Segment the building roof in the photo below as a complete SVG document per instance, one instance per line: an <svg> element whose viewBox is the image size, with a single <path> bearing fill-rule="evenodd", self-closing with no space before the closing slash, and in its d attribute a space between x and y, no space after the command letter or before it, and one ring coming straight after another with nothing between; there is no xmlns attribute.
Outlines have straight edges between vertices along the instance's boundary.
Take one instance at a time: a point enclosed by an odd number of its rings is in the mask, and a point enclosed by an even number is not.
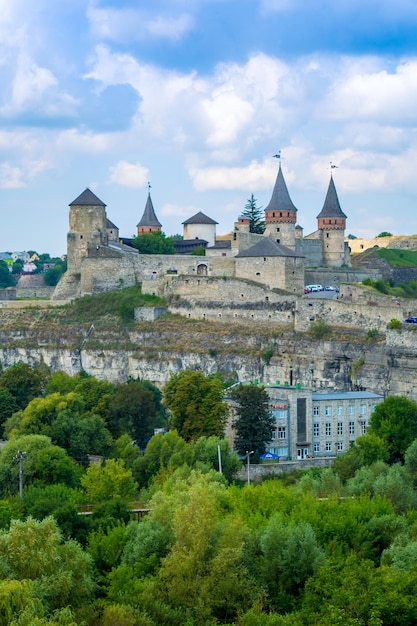
<svg viewBox="0 0 417 626"><path fill-rule="evenodd" d="M137 227L162 227L162 225L159 221L156 215L151 198L150 194L149 192L143 215L141 219L137 225Z"/></svg>
<svg viewBox="0 0 417 626"><path fill-rule="evenodd" d="M313 401L322 400L329 400L356 399L378 399L383 398L383 396L372 392L362 391L357 391L353 392L343 392L321 393L313 393L312 396Z"/></svg>
<svg viewBox="0 0 417 626"><path fill-rule="evenodd" d="M118 231L118 227L112 222L107 217L106 220L106 228L117 229Z"/></svg>
<svg viewBox="0 0 417 626"><path fill-rule="evenodd" d="M70 207L75 205L80 206L101 206L105 207L106 205L87 187L74 201L69 204Z"/></svg>
<svg viewBox="0 0 417 626"><path fill-rule="evenodd" d="M303 255L297 253L293 250L282 244L278 244L268 237L263 237L259 242L236 255L235 258L252 257L303 257Z"/></svg>
<svg viewBox="0 0 417 626"><path fill-rule="evenodd" d="M181 223L184 225L195 224L218 224L218 222L217 222L200 211L196 214L190 218Z"/></svg>
<svg viewBox="0 0 417 626"><path fill-rule="evenodd" d="M336 190L333 178L331 175L329 185L324 204L321 212L317 217L317 219L322 218L348 218L341 209Z"/></svg>
<svg viewBox="0 0 417 626"><path fill-rule="evenodd" d="M280 164L276 180L271 199L269 203L265 209L265 211L297 211L297 210L290 197L287 188L282 171Z"/></svg>
<svg viewBox="0 0 417 626"><path fill-rule="evenodd" d="M214 245L209 247L209 249L230 249L231 247L231 241L229 240L217 240L216 238L216 241Z"/></svg>

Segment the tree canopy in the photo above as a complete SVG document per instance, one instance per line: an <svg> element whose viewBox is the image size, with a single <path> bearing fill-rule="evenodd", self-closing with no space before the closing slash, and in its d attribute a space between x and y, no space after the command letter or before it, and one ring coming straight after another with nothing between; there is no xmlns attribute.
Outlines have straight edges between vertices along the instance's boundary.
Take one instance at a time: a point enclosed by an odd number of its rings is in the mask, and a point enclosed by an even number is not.
<svg viewBox="0 0 417 626"><path fill-rule="evenodd" d="M255 459L265 452L266 445L271 439L271 434L274 424L274 420L269 410L269 397L264 387L253 384L241 384L230 389L230 396L236 403L236 417L234 424L236 431L235 444L235 448L243 455L250 451L255 453Z"/></svg>
<svg viewBox="0 0 417 626"><path fill-rule="evenodd" d="M174 237L168 237L161 231L154 231L156 232L144 233L137 236L132 239L132 246L138 249L141 254L176 254L173 241L174 241Z"/></svg>
<svg viewBox="0 0 417 626"><path fill-rule="evenodd" d="M388 450L390 462L403 461L405 452L410 445L417 437L417 403L407 398L399 396L389 396L381 403L376 406L371 416L369 432L375 434L384 441Z"/></svg>
<svg viewBox="0 0 417 626"><path fill-rule="evenodd" d="M228 408L223 398L224 392L222 383L219 378L206 376L200 371L183 370L179 374L172 374L163 391L165 403L171 413L170 425L187 441L195 440L202 436L222 436L228 413Z"/></svg>
<svg viewBox="0 0 417 626"><path fill-rule="evenodd" d="M265 223L263 219L263 215L262 208L257 206L257 200L255 199L253 193L247 201L244 211L242 212L242 216L250 219L249 227L249 231L252 233L263 234L265 230Z"/></svg>

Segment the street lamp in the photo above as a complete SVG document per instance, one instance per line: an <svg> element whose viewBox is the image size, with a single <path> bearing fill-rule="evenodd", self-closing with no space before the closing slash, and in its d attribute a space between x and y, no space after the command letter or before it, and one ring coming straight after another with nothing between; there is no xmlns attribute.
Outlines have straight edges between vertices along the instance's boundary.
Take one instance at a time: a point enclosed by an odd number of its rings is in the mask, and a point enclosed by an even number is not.
<svg viewBox="0 0 417 626"><path fill-rule="evenodd" d="M247 480L248 486L250 483L250 457L253 453L254 455L254 451L246 451L247 469Z"/></svg>

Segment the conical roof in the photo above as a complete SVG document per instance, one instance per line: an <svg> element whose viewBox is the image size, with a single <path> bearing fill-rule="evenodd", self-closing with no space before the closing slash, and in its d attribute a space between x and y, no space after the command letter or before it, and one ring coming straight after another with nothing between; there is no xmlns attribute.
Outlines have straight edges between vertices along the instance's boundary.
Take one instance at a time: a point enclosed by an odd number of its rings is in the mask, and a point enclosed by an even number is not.
<svg viewBox="0 0 417 626"><path fill-rule="evenodd" d="M268 205L265 209L265 211L297 211L297 210L290 197L288 191L281 168L280 164L276 180L271 199Z"/></svg>
<svg viewBox="0 0 417 626"><path fill-rule="evenodd" d="M215 220L209 217L200 211L200 212L189 218L183 222L182 223L183 225L196 224L219 224Z"/></svg>
<svg viewBox="0 0 417 626"><path fill-rule="evenodd" d="M162 225L157 218L153 205L150 194L149 192L143 215L141 219L137 225L137 227L162 227Z"/></svg>
<svg viewBox="0 0 417 626"><path fill-rule="evenodd" d="M333 178L331 175L329 185L324 204L322 210L317 217L317 219L322 218L348 218L341 209L336 190Z"/></svg>
<svg viewBox="0 0 417 626"><path fill-rule="evenodd" d="M69 206L101 206L106 207L106 205L87 187L73 202L71 202Z"/></svg>

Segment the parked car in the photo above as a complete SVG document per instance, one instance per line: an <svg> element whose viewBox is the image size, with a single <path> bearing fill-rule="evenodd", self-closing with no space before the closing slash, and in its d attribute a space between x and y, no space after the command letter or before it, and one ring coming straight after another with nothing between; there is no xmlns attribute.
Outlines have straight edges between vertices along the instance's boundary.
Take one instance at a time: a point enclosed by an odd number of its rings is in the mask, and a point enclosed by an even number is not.
<svg viewBox="0 0 417 626"><path fill-rule="evenodd" d="M404 323L415 324L417 324L417 317L409 317L404 320Z"/></svg>
<svg viewBox="0 0 417 626"><path fill-rule="evenodd" d="M322 285L311 285L311 290L312 292L316 292L323 291L323 289Z"/></svg>

